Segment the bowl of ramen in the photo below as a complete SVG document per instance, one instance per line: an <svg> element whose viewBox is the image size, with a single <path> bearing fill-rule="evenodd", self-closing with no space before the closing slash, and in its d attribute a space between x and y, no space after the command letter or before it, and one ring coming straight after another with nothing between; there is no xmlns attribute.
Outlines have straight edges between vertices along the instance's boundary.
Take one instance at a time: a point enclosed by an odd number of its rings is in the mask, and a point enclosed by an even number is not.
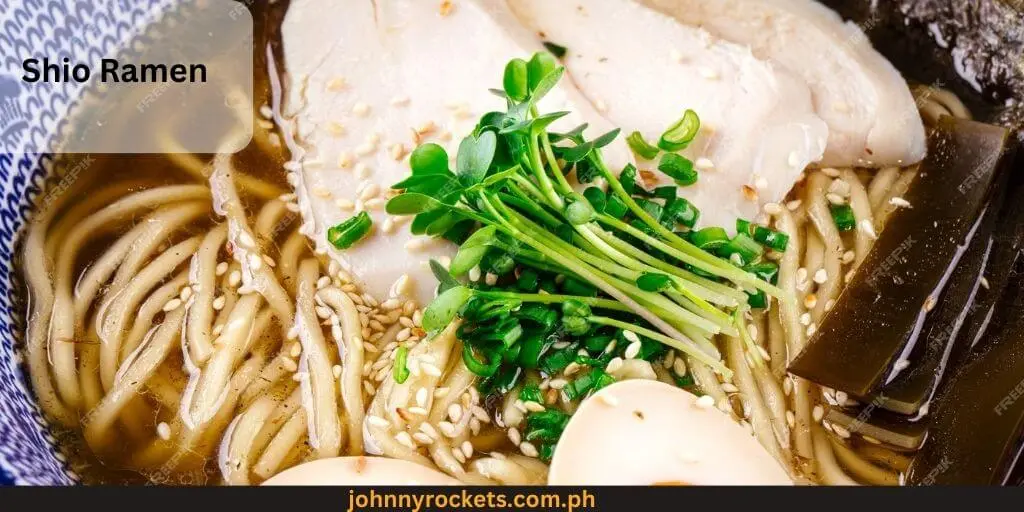
<svg viewBox="0 0 1024 512"><path fill-rule="evenodd" d="M1024 369L1022 166L1016 156L1024 86L1024 31L1020 11L1002 2L751 0L364 0L328 3L294 0L239 5L253 21L251 82L221 84L228 118L243 128L201 137L210 150L192 151L182 106L152 96L105 116L111 126L74 122L90 107L88 86L71 80L27 93L20 77L0 75L0 177L4 188L0 309L0 483L25 484L316 485L899 485L1019 483ZM204 14L202 2L147 1L125 12L113 2L69 2L45 16L27 6L6 10L3 38L16 50L7 67L64 37L54 26L82 27L77 50L101 55L154 42L156 35ZM151 107L162 121L149 133L156 151L63 152L59 143L82 132L108 134Z"/></svg>

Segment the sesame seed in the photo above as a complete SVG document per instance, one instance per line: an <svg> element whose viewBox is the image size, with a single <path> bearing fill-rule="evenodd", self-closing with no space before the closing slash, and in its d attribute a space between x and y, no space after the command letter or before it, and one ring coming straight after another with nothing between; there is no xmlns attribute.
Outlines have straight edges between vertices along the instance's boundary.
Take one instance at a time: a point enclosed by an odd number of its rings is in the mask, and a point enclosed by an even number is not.
<svg viewBox="0 0 1024 512"><path fill-rule="evenodd" d="M332 368L332 373L335 379L340 378L343 372L343 369L341 365L334 365Z"/></svg>
<svg viewBox="0 0 1024 512"><path fill-rule="evenodd" d="M619 371L623 367L624 363L623 359L619 357L614 357L606 366L605 371L609 373L615 373ZM555 389L561 389L560 387Z"/></svg>
<svg viewBox="0 0 1024 512"><path fill-rule="evenodd" d="M418 448L411 436L408 432L402 431L395 435L396 441L400 444L414 450Z"/></svg>
<svg viewBox="0 0 1024 512"><path fill-rule="evenodd" d="M723 391L727 393L736 393L740 390L733 384L729 383L723 383L722 386Z"/></svg>
<svg viewBox="0 0 1024 512"><path fill-rule="evenodd" d="M816 325L812 323L808 326L807 327L806 332L806 336L812 336L816 331Z"/></svg>
<svg viewBox="0 0 1024 512"><path fill-rule="evenodd" d="M695 400L695 406L699 409L708 409L714 407L715 403L714 398L709 395L704 395Z"/></svg>
<svg viewBox="0 0 1024 512"><path fill-rule="evenodd" d="M786 206L788 210L793 211L797 211L795 210L799 209L802 204L802 200L796 199L798 200L794 200L787 202Z"/></svg>
<svg viewBox="0 0 1024 512"><path fill-rule="evenodd" d="M525 455L529 457L538 457L538 452L532 443L528 442L524 442L519 445L520 451Z"/></svg>
<svg viewBox="0 0 1024 512"><path fill-rule="evenodd" d="M287 371L292 373L298 371L298 366L296 362L292 359L287 357L282 357L282 367Z"/></svg>
<svg viewBox="0 0 1024 512"><path fill-rule="evenodd" d="M353 114L359 117L364 117L368 115L370 111L370 106L363 102L359 102L354 105L352 111Z"/></svg>
<svg viewBox="0 0 1024 512"><path fill-rule="evenodd" d="M984 289L988 290L990 287L988 280L983 275L980 279L980 284Z"/></svg>
<svg viewBox="0 0 1024 512"><path fill-rule="evenodd" d="M908 208L912 206L908 201L901 197L893 197L889 199L889 204L894 206Z"/></svg>
<svg viewBox="0 0 1024 512"><path fill-rule="evenodd" d="M623 337L628 341L632 343L639 343L640 341L636 333L629 330L623 330Z"/></svg>
<svg viewBox="0 0 1024 512"><path fill-rule="evenodd" d="M472 444L468 439L461 444L461 450L467 459L473 456L474 449Z"/></svg>
<svg viewBox="0 0 1024 512"><path fill-rule="evenodd" d="M260 270L262 267L264 262L260 256L256 254L250 254L248 258L248 262L250 267L254 271Z"/></svg>
<svg viewBox="0 0 1024 512"><path fill-rule="evenodd" d="M936 299L932 296L927 297L923 307L924 311L929 312L933 310L936 304Z"/></svg>
<svg viewBox="0 0 1024 512"><path fill-rule="evenodd" d="M824 416L824 408L820 405L816 405L812 411L812 417L815 422L821 422Z"/></svg>
<svg viewBox="0 0 1024 512"><path fill-rule="evenodd" d="M516 427L512 427L508 429L507 434L510 440L513 444L517 446L521 444L521 436L519 431Z"/></svg>
<svg viewBox="0 0 1024 512"><path fill-rule="evenodd" d="M156 430L157 434L162 440L166 441L170 439L171 433L170 426L165 422L161 422L157 425Z"/></svg>
<svg viewBox="0 0 1024 512"><path fill-rule="evenodd" d="M624 355L628 359L632 359L636 358L639 353L641 349L641 342L637 341L630 344L625 350Z"/></svg>
<svg viewBox="0 0 1024 512"><path fill-rule="evenodd" d="M836 435L843 439L847 439L851 437L851 433L846 428L836 424L832 424L832 429Z"/></svg>
<svg viewBox="0 0 1024 512"><path fill-rule="evenodd" d="M462 417L463 411L461 406L456 403L452 403L448 408L447 412L450 419L454 422L458 422Z"/></svg>
<svg viewBox="0 0 1024 512"><path fill-rule="evenodd" d="M215 275L220 276L224 275L228 271L229 266L227 262L221 262L216 265L215 271Z"/></svg>
<svg viewBox="0 0 1024 512"><path fill-rule="evenodd" d="M817 297L814 293L810 293L805 296L804 301L804 306L809 309L813 308L817 305L817 301L818 301ZM810 320L809 314L805 313L807 316L807 323L803 324L805 325L809 324ZM801 322L803 322L803 318L801 316Z"/></svg>
<svg viewBox="0 0 1024 512"><path fill-rule="evenodd" d="M748 185L744 185L740 188L745 199L749 201L757 201L758 197L757 191L752 187Z"/></svg>
<svg viewBox="0 0 1024 512"><path fill-rule="evenodd" d="M435 440L428 435L421 432L417 432L412 434L412 438L418 443L422 445L431 445Z"/></svg>
<svg viewBox="0 0 1024 512"><path fill-rule="evenodd" d="M165 312L169 312L174 310L181 306L182 302L179 298L175 298L170 300L164 305L163 310Z"/></svg>
<svg viewBox="0 0 1024 512"><path fill-rule="evenodd" d="M816 271L813 277L813 281L818 284L824 284L828 279L828 275L827 271L823 268Z"/></svg>
<svg viewBox="0 0 1024 512"><path fill-rule="evenodd" d="M399 143L392 146L389 151L390 155L394 160L399 161L403 159L407 152L404 144Z"/></svg>
<svg viewBox="0 0 1024 512"><path fill-rule="evenodd" d="M877 239L878 237L873 224L870 219L862 219L858 224L858 228L871 239Z"/></svg>
<svg viewBox="0 0 1024 512"><path fill-rule="evenodd" d="M787 377L783 382L783 391L786 396L791 396L793 389L793 382L791 378Z"/></svg>
<svg viewBox="0 0 1024 512"><path fill-rule="evenodd" d="M846 199L834 193L826 193L826 198L831 204L836 205L843 205L846 203Z"/></svg>
<svg viewBox="0 0 1024 512"><path fill-rule="evenodd" d="M673 371L676 375L681 377L686 375L688 370L685 360L681 357L676 357L672 364Z"/></svg>
<svg viewBox="0 0 1024 512"><path fill-rule="evenodd" d="M545 409L545 407L539 403L534 401L525 401L524 406L528 412L543 412Z"/></svg>
<svg viewBox="0 0 1024 512"><path fill-rule="evenodd" d="M714 163L708 158L704 157L700 157L694 163L695 167L701 170L705 170L705 171L714 169Z"/></svg>

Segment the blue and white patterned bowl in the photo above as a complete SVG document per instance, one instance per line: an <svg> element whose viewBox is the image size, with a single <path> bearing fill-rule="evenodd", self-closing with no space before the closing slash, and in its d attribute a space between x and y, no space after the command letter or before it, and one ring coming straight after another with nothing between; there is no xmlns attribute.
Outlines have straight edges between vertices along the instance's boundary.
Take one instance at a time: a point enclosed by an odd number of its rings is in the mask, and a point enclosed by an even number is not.
<svg viewBox="0 0 1024 512"><path fill-rule="evenodd" d="M113 55L130 42L177 0L0 0L0 485L61 485L74 483L77 477L67 468L29 392L21 354L23 315L22 306L16 302L18 269L13 268L12 256L21 231L43 193L54 162L51 145L82 92L83 85L75 83L34 85L30 91L19 81L22 60L31 56L56 58L69 57L81 59Z"/></svg>

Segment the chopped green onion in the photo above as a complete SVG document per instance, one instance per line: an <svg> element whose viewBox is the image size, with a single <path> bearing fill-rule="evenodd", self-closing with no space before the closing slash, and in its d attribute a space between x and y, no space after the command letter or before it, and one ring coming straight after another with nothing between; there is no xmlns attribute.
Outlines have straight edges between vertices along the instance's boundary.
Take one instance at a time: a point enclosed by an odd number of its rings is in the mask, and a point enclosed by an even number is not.
<svg viewBox="0 0 1024 512"><path fill-rule="evenodd" d="M509 254L501 250L490 248L484 255L480 262L480 268L486 272L501 276L511 272L515 266L515 261Z"/></svg>
<svg viewBox="0 0 1024 512"><path fill-rule="evenodd" d="M659 171L674 179L677 184L681 186L689 186L695 184L698 180L698 175L695 169L692 161L680 155L673 153L667 153L661 157L658 167Z"/></svg>
<svg viewBox="0 0 1024 512"><path fill-rule="evenodd" d="M558 314L546 304L538 303L530 303L521 307L521 309L515 313L516 317L524 321L527 321L533 324L543 332L548 333L554 330L558 319Z"/></svg>
<svg viewBox="0 0 1024 512"><path fill-rule="evenodd" d="M636 285L642 290L652 292L659 292L671 288L672 284L671 278L667 275L658 273L643 273L636 281Z"/></svg>
<svg viewBox="0 0 1024 512"><path fill-rule="evenodd" d="M755 293L748 293L748 305L753 308L758 309L763 309L768 306L768 302L767 295L761 290L759 290Z"/></svg>
<svg viewBox="0 0 1024 512"><path fill-rule="evenodd" d="M587 393L592 391L596 391L614 382L615 379L602 370L594 367L590 372L582 375L564 387L563 391L569 400L574 400L581 397Z"/></svg>
<svg viewBox="0 0 1024 512"><path fill-rule="evenodd" d="M598 289L588 283L581 281L571 277L566 277L561 286L562 291L566 294L587 297L593 297L597 295Z"/></svg>
<svg viewBox="0 0 1024 512"><path fill-rule="evenodd" d="M770 261L764 261L752 264L745 267L744 270L754 274L762 280L773 284L777 283L779 269L779 265L777 263Z"/></svg>
<svg viewBox="0 0 1024 512"><path fill-rule="evenodd" d="M516 284L518 289L522 291L532 293L537 291L539 276L535 270L528 268L521 272Z"/></svg>
<svg viewBox="0 0 1024 512"><path fill-rule="evenodd" d="M497 354L489 354L490 362L481 362L477 358L473 348L468 344L463 344L463 360L469 370L476 375L483 377L489 377L495 374L501 362L501 357Z"/></svg>
<svg viewBox="0 0 1024 512"><path fill-rule="evenodd" d="M694 111L687 109L682 118L662 134L657 146L666 151L678 151L686 148L691 141L696 137L700 127L700 119Z"/></svg>
<svg viewBox="0 0 1024 512"><path fill-rule="evenodd" d="M690 236L691 243L704 250L710 252L714 252L729 242L729 238L727 233L722 227L709 227L693 232Z"/></svg>
<svg viewBox="0 0 1024 512"><path fill-rule="evenodd" d="M563 348L550 352L541 359L541 363L539 367L546 375L554 375L562 371L571 363L575 360L577 350L579 349L579 343L573 343Z"/></svg>
<svg viewBox="0 0 1024 512"><path fill-rule="evenodd" d="M719 249L718 254L721 256L732 260L734 255L738 255L739 259L739 267L753 262L760 258L763 254L763 250L761 246L749 236L743 233L739 233L724 246Z"/></svg>
<svg viewBox="0 0 1024 512"><path fill-rule="evenodd" d="M676 197L667 204L664 210L664 217L668 220L679 223L689 228L693 228L700 217L700 210L686 199L681 197Z"/></svg>
<svg viewBox="0 0 1024 512"><path fill-rule="evenodd" d="M753 235L752 223L746 220L738 218L736 221L736 227L737 233L743 233L749 236Z"/></svg>
<svg viewBox="0 0 1024 512"><path fill-rule="evenodd" d="M596 213L604 213L606 209L607 199L604 191L597 187L588 187L583 193L584 196L590 204L593 209Z"/></svg>
<svg viewBox="0 0 1024 512"><path fill-rule="evenodd" d="M534 384L526 384L521 390L519 394L519 398L523 401L531 401L541 403L542 401L541 393L538 385Z"/></svg>
<svg viewBox="0 0 1024 512"><path fill-rule="evenodd" d="M755 226L753 236L754 240L763 245L777 251L784 252L788 246L789 236L783 233L774 230L764 226Z"/></svg>
<svg viewBox="0 0 1024 512"><path fill-rule="evenodd" d="M784 252L788 246L789 236L785 234L762 225L754 224L748 221L741 219L737 219L736 224L737 232L747 234L759 243L777 251Z"/></svg>
<svg viewBox="0 0 1024 512"><path fill-rule="evenodd" d="M519 343L520 350L517 359L518 364L524 368L529 369L534 369L538 367L542 355L546 347L546 339L544 335L538 332L533 332L526 335Z"/></svg>
<svg viewBox="0 0 1024 512"><path fill-rule="evenodd" d="M393 379L399 384L405 383L411 373L407 366L408 348L404 346L401 346L396 349L393 371Z"/></svg>
<svg viewBox="0 0 1024 512"><path fill-rule="evenodd" d="M628 206L617 197L619 196L611 195L607 197L607 203L605 209L606 214L617 219L622 219L628 211Z"/></svg>
<svg viewBox="0 0 1024 512"><path fill-rule="evenodd" d="M604 334L598 334L589 337L583 342L588 351L597 353L599 352L603 352L614 337L612 335Z"/></svg>
<svg viewBox="0 0 1024 512"><path fill-rule="evenodd" d="M619 176L619 180L623 189L624 189L627 194L632 195L636 192L637 184L636 186L637 172L636 167L631 164L627 164Z"/></svg>
<svg viewBox="0 0 1024 512"><path fill-rule="evenodd" d="M633 131L626 139L627 143L635 154L647 160L653 160L660 152L659 148L647 142L639 131Z"/></svg>
<svg viewBox="0 0 1024 512"><path fill-rule="evenodd" d="M349 248L368 234L372 225L372 221L367 212L363 211L358 214L339 224L328 229L327 234L328 241L336 248L340 250L344 250Z"/></svg>
<svg viewBox="0 0 1024 512"><path fill-rule="evenodd" d="M853 210L851 206L847 204L840 205L831 205L830 208L833 219L839 231L845 232L854 229L856 225L856 222Z"/></svg>

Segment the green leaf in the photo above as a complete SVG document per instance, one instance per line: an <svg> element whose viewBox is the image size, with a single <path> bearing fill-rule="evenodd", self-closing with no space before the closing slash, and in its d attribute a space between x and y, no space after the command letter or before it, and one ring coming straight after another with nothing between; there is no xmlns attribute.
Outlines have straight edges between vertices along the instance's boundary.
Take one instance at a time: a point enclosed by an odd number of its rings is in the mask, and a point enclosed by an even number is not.
<svg viewBox="0 0 1024 512"><path fill-rule="evenodd" d="M429 263L432 273L439 282L438 293L441 294L452 288L462 286L449 272L442 264L432 258Z"/></svg>
<svg viewBox="0 0 1024 512"><path fill-rule="evenodd" d="M619 134L621 130L617 128L597 137L593 142L595 148L602 148L610 144Z"/></svg>
<svg viewBox="0 0 1024 512"><path fill-rule="evenodd" d="M439 145L432 143L429 143L418 146L413 152L410 157L410 166L414 175L429 174L444 174L448 172L449 157L444 148Z"/></svg>
<svg viewBox="0 0 1024 512"><path fill-rule="evenodd" d="M445 234L451 228L464 219L458 212L459 211L453 209L445 211L445 215L443 215L429 224L425 230L425 234L432 237L437 237Z"/></svg>
<svg viewBox="0 0 1024 512"><path fill-rule="evenodd" d="M504 90L508 97L516 101L523 101L528 97L530 88L529 77L529 71L527 62L521 59L512 59L505 68L503 84Z"/></svg>
<svg viewBox="0 0 1024 512"><path fill-rule="evenodd" d="M432 197L423 194L411 192L407 192L399 195L389 200L386 206L387 213L394 215L413 215L438 209L448 206Z"/></svg>
<svg viewBox="0 0 1024 512"><path fill-rule="evenodd" d="M559 67L558 61L552 54L545 52L537 52L532 57L527 65L528 75L528 83L531 91L538 91L541 83Z"/></svg>
<svg viewBox="0 0 1024 512"><path fill-rule="evenodd" d="M560 112L556 112L544 114L535 118L523 120L509 126L504 127L499 131L503 135L514 133L528 134L537 133L545 129L551 124L561 118L571 113L565 110Z"/></svg>
<svg viewBox="0 0 1024 512"><path fill-rule="evenodd" d="M422 328L429 332L435 331L446 327L454 318L458 310L474 295L474 291L463 286L457 286L446 291L440 295L425 309L422 322Z"/></svg>
<svg viewBox="0 0 1024 512"><path fill-rule="evenodd" d="M589 125L585 123L578 126L569 132L561 133L550 133L549 136L552 143L556 143L565 140L572 140L578 143L582 142L584 132Z"/></svg>
<svg viewBox="0 0 1024 512"><path fill-rule="evenodd" d="M494 158L497 145L497 137L494 132L488 131L476 137L467 137L461 142L458 152L456 166L458 175L462 183L467 186L473 185L483 180Z"/></svg>
<svg viewBox="0 0 1024 512"><path fill-rule="evenodd" d="M582 161L595 149L595 145L593 141L588 141L573 147L565 149L562 154L562 158L567 162L574 163Z"/></svg>
<svg viewBox="0 0 1024 512"><path fill-rule="evenodd" d="M554 88L562 77L565 71L563 67L558 67L552 71L539 82L535 88L534 88L528 103L531 107L534 106Z"/></svg>
<svg viewBox="0 0 1024 512"><path fill-rule="evenodd" d="M636 280L637 286L644 291L653 292L659 292L671 288L672 284L671 278L667 275L658 273L645 273Z"/></svg>
<svg viewBox="0 0 1024 512"><path fill-rule="evenodd" d="M458 252L452 261L450 268L451 274L455 276L460 276L465 274L480 263L490 246L494 243L496 235L496 226L487 226L477 231L467 239L460 248Z"/></svg>

